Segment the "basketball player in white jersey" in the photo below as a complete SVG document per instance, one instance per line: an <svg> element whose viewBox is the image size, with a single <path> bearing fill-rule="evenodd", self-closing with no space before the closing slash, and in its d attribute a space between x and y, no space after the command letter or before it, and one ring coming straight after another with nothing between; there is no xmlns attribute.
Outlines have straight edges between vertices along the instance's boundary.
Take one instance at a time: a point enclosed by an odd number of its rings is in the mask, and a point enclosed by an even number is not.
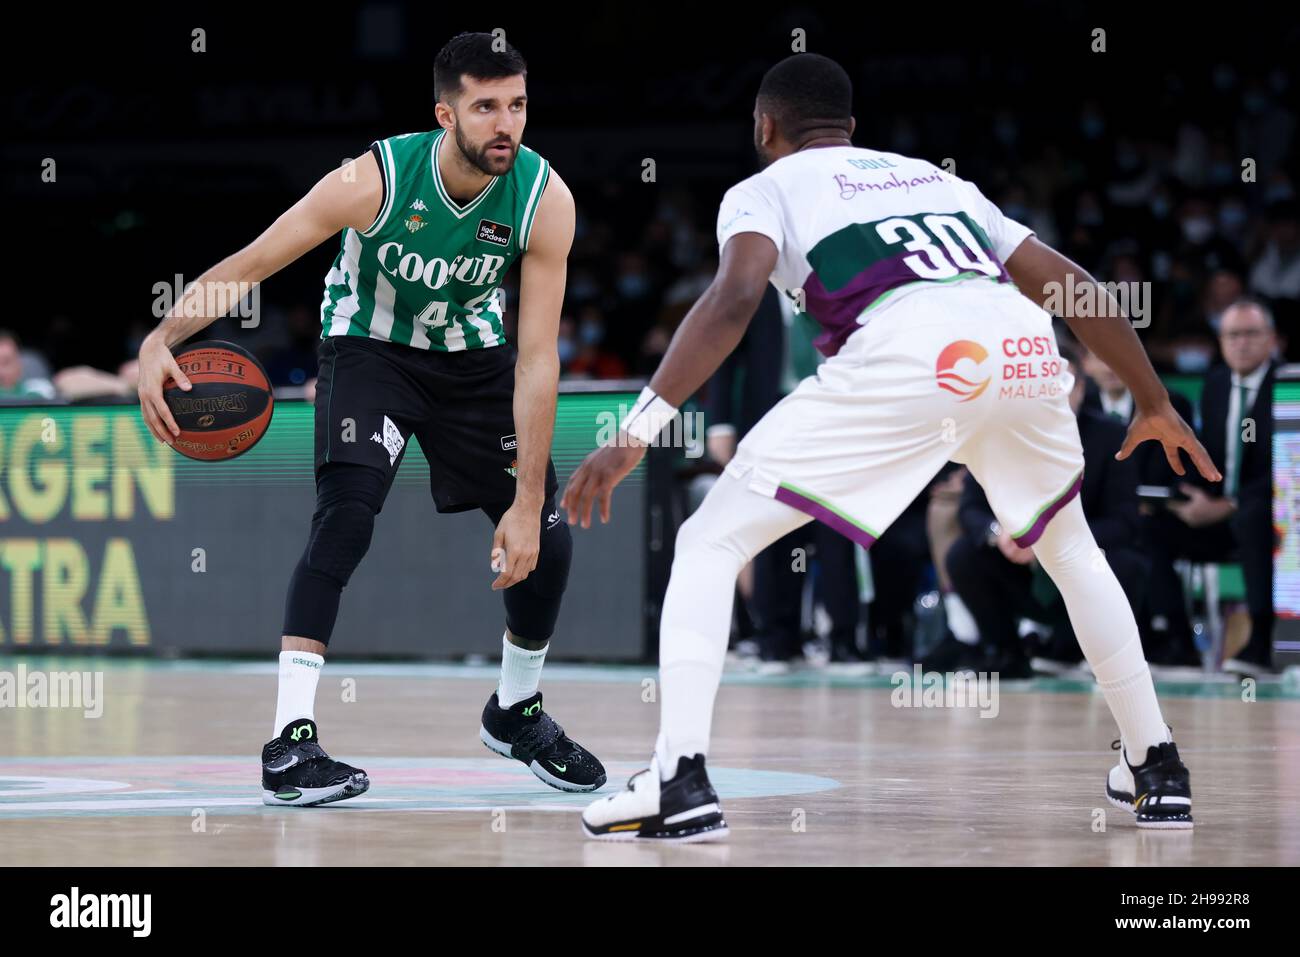
<svg viewBox="0 0 1300 957"><path fill-rule="evenodd" d="M1162 716L1130 606L1094 541L1078 499L1083 463L1079 433L1067 400L1072 380L1043 307L1055 288L1099 288L1087 273L1005 216L972 185L919 159L852 146L851 80L836 62L800 53L771 68L762 81L755 108L755 145L764 169L726 192L718 218L719 273L681 325L650 384L623 421L618 443L594 451L571 478L562 501L571 522L588 528L594 503L608 522L612 489L640 461L646 446L737 345L769 280L801 303L824 329L816 345L830 358L751 430L701 507L681 528L660 623L661 727L650 768L632 777L626 790L591 805L582 815L586 835L603 840L706 841L726 836L726 822L705 770L713 708L727 645L734 582L740 569L768 544L815 517L868 547L949 460L965 464L982 485L1002 528L1035 554L1064 597L1081 646L1120 729L1122 755L1106 781L1108 798L1133 812L1142 827L1187 828L1192 826L1189 777ZM1138 407L1119 458L1147 439L1161 441L1173 470L1184 475L1179 448L1209 480L1219 473L1169 400L1128 320L1108 296L1112 318L1066 318L1076 336L1125 380Z"/></svg>

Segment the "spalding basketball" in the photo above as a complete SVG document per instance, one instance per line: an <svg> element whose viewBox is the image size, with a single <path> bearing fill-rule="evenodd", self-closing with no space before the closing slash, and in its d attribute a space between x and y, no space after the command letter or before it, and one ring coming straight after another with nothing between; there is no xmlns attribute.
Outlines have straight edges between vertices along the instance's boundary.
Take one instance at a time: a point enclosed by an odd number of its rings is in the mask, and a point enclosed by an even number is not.
<svg viewBox="0 0 1300 957"><path fill-rule="evenodd" d="M267 431L272 418L274 399L266 372L256 358L244 348L228 341L210 340L188 346L175 355L177 363L192 385L189 391L180 388L170 376L164 383L164 398L180 431L172 443L176 451L190 458L208 461L228 460L242 454L254 446Z"/></svg>

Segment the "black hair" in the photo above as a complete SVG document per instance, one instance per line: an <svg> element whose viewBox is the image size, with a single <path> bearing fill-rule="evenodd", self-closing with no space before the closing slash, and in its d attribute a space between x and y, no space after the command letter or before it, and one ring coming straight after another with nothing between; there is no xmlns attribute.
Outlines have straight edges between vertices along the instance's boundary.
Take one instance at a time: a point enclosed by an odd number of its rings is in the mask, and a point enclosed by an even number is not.
<svg viewBox="0 0 1300 957"><path fill-rule="evenodd" d="M461 78L466 75L478 80L488 80L520 75L526 76L526 64L521 54L502 37L499 41L495 34L462 32L447 42L435 57L434 72L435 98L439 100L458 94L462 91ZM498 43L504 47L499 51L493 48Z"/></svg>
<svg viewBox="0 0 1300 957"><path fill-rule="evenodd" d="M796 144L803 135L814 130L842 129L846 134L850 132L852 107L852 84L847 72L832 59L813 53L794 54L779 62L764 74L758 93L759 110L772 116L781 136Z"/></svg>

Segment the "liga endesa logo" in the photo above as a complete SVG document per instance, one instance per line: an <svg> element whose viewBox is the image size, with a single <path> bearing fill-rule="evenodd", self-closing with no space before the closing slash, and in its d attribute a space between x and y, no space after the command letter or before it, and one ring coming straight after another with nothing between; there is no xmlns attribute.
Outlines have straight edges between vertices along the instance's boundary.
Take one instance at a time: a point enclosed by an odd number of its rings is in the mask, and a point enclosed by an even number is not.
<svg viewBox="0 0 1300 957"><path fill-rule="evenodd" d="M969 340L957 340L947 345L940 353L936 361L936 377L939 387L959 396L961 401L971 401L983 393L989 383L991 377L987 376L977 381L973 381L956 372L956 367L961 360L968 359L977 367L988 357L988 352L980 343Z"/></svg>

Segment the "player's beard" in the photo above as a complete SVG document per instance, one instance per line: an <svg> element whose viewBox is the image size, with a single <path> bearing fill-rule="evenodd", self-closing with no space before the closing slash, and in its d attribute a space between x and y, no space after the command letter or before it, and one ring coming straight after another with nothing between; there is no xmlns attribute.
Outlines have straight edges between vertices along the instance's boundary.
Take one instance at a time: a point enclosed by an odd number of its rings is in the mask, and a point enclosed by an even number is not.
<svg viewBox="0 0 1300 957"><path fill-rule="evenodd" d="M459 125L454 130L456 144L467 162L487 175L497 176L509 173L513 166L518 150L518 144L511 143L511 153L502 167L499 160L495 161L488 155L489 147L504 141L497 139L491 140L477 147L463 138Z"/></svg>

